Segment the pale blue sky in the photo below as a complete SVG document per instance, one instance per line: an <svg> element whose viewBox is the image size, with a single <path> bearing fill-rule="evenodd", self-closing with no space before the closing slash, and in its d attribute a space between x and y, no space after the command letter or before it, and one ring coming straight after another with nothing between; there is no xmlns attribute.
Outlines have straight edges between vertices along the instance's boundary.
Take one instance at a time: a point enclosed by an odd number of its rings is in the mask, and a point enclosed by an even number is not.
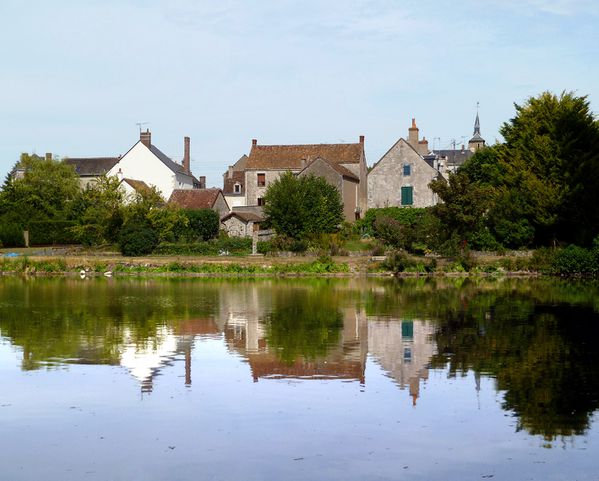
<svg viewBox="0 0 599 481"><path fill-rule="evenodd" d="M136 122L145 121L152 132L154 144L178 161L182 156L184 135L191 136L193 174L207 176L209 185L222 186L222 171L250 148L252 137L264 144L309 143L352 141L365 134L367 160L370 166L401 136L405 137L412 117L416 117L420 132L442 149L471 135L477 104L480 100L481 131L488 142L495 142L500 124L514 115L513 104L545 90L571 90L588 95L595 113L599 100L599 2L593 0L473 0L454 1L414 0L163 0L68 0L38 1L0 0L0 107L0 175L4 176L23 151L70 156L100 156L124 154L138 138Z"/></svg>

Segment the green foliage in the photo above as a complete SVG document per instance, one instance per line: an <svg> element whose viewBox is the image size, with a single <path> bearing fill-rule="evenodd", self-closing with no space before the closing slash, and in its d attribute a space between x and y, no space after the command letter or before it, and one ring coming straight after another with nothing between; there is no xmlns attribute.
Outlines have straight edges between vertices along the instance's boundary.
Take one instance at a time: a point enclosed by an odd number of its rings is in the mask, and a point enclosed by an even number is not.
<svg viewBox="0 0 599 481"><path fill-rule="evenodd" d="M560 249L556 252L551 265L553 272L562 275L573 275L578 274L591 275L595 275L599 273L599 249L586 249L575 245L571 245L563 249Z"/></svg>
<svg viewBox="0 0 599 481"><path fill-rule="evenodd" d="M119 179L115 176L110 177L102 176L89 185L82 191L74 202L73 211L73 216L76 220L76 224L72 229L77 240L85 245L96 245L117 242L118 234L123 223L124 212L124 194L121 189Z"/></svg>
<svg viewBox="0 0 599 481"><path fill-rule="evenodd" d="M0 244L5 247L22 247L26 244L24 242L23 231L20 225L14 222L2 221L0 218Z"/></svg>
<svg viewBox="0 0 599 481"><path fill-rule="evenodd" d="M128 256L142 256L152 253L158 244L158 236L156 232L143 223L136 222L132 220L125 224L122 229L119 236L119 247L123 255Z"/></svg>
<svg viewBox="0 0 599 481"><path fill-rule="evenodd" d="M250 238L232 237L222 237L208 241L188 243L160 243L153 252L158 255L197 255L202 256L235 255L247 255L251 253L252 245L252 241Z"/></svg>
<svg viewBox="0 0 599 481"><path fill-rule="evenodd" d="M188 241L206 241L217 237L219 233L220 221L218 213L210 209L189 209L182 211L188 221L187 229L184 235Z"/></svg>
<svg viewBox="0 0 599 481"><path fill-rule="evenodd" d="M298 177L290 172L287 172L269 186L264 198L265 202L264 212L267 218L267 223L274 229L276 233L294 239L301 239L311 234L328 233L337 231L343 220L343 206L339 192L323 178L311 175Z"/></svg>

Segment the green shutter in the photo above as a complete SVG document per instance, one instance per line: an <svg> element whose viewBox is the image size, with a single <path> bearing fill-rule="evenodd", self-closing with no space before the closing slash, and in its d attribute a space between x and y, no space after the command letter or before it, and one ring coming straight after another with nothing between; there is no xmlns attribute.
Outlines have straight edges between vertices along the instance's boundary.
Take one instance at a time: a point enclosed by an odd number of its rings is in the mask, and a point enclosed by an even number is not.
<svg viewBox="0 0 599 481"><path fill-rule="evenodd" d="M407 187L401 187L401 205L413 205L413 189L412 185Z"/></svg>

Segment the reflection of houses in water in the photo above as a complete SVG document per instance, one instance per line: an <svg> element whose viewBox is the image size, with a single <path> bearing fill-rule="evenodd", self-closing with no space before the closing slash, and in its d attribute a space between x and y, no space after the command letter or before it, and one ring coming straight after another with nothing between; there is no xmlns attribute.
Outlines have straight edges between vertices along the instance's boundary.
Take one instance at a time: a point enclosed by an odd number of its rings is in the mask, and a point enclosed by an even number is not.
<svg viewBox="0 0 599 481"><path fill-rule="evenodd" d="M417 320L380 320L376 318L368 318L368 339L369 353L374 359L403 390L407 385L414 404L419 396L420 380L428 380L428 367L430 359L436 352L436 348L432 339L434 328L430 322Z"/></svg>
<svg viewBox="0 0 599 481"><path fill-rule="evenodd" d="M272 291L270 283L254 284L243 290L231 290L221 295L221 320L225 321L225 340L230 350L239 354L248 361L254 382L260 378L333 379L345 379L356 380L363 383L367 350L366 341L366 324L364 314L354 308L343 311L343 324L339 338L333 345L328 346L326 356L309 359L299 355L291 362L282 361L276 347L268 346L265 321L272 310Z"/></svg>
<svg viewBox="0 0 599 481"><path fill-rule="evenodd" d="M160 375L160 371L166 366L171 366L177 357L183 355L185 356L185 385L191 385L191 354L194 338L198 335L205 337L220 337L220 331L211 319L196 319L179 322L175 327L162 326L157 329L155 334L152 338L144 339L143 344L134 342L131 330L127 329L125 333L125 344L120 357L120 365L127 368L130 372L140 383L142 392L152 392L154 378Z"/></svg>

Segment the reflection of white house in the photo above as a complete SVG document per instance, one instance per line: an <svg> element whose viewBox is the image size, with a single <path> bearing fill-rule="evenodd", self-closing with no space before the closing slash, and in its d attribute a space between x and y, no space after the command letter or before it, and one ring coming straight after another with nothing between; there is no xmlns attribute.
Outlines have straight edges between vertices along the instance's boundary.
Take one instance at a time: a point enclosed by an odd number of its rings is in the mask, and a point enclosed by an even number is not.
<svg viewBox="0 0 599 481"><path fill-rule="evenodd" d="M403 389L408 385L414 404L419 395L420 381L428 379L428 366L431 358L437 351L433 340L434 328L430 322L417 320L380 320L376 318L368 318L368 344L369 352L377 364Z"/></svg>
<svg viewBox="0 0 599 481"><path fill-rule="evenodd" d="M164 198L168 200L174 189L191 189L200 187L200 182L195 179L190 170L189 143L189 137L185 138L184 158L182 164L177 163L167 156L151 143L151 134L149 130L140 133L140 140L110 168L107 174L125 178L143 180L146 184L156 186L161 192Z"/></svg>

